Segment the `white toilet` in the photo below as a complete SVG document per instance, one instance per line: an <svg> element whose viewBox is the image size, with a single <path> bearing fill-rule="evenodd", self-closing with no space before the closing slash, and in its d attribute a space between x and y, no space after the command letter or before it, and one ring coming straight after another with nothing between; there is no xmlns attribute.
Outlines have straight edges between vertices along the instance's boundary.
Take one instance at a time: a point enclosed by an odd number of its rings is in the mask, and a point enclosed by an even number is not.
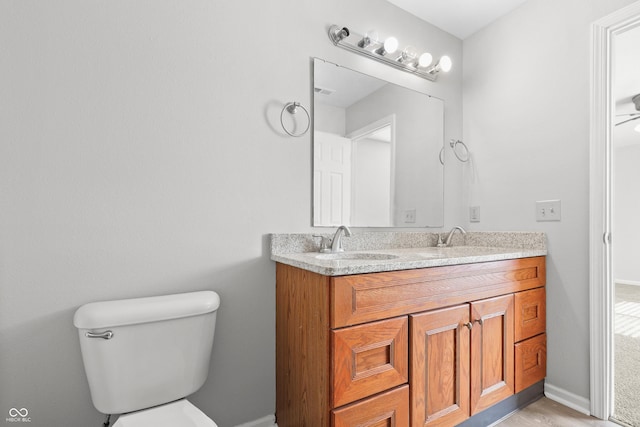
<svg viewBox="0 0 640 427"><path fill-rule="evenodd" d="M142 298L90 303L79 308L74 315L74 325L78 328L83 361L93 403L97 410L105 414L122 414L112 427L217 427L216 423L185 398L203 386L207 378L216 322L216 312L220 303L219 295L212 291L197 292Z"/></svg>

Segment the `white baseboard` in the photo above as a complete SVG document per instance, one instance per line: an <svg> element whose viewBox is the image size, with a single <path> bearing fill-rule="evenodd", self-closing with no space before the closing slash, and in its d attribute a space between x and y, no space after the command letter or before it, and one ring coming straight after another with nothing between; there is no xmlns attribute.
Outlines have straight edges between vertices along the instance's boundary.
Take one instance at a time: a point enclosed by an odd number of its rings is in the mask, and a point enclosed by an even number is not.
<svg viewBox="0 0 640 427"><path fill-rule="evenodd" d="M586 415L591 415L590 410L590 400L572 393L548 383L545 383L544 392L545 396L550 399Z"/></svg>
<svg viewBox="0 0 640 427"><path fill-rule="evenodd" d="M275 421L275 415L269 415L254 421L235 426L238 427L278 427Z"/></svg>
<svg viewBox="0 0 640 427"><path fill-rule="evenodd" d="M615 279L614 282L616 284L632 285L636 286L640 286L640 281L626 280L619 279Z"/></svg>

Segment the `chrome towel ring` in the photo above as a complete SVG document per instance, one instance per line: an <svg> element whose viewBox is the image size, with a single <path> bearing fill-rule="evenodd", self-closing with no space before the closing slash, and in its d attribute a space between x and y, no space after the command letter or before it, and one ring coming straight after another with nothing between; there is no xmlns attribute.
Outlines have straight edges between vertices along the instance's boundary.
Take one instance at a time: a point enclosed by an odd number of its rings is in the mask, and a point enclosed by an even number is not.
<svg viewBox="0 0 640 427"><path fill-rule="evenodd" d="M468 148L465 143L460 140L456 140L452 139L450 142L450 145L456 157L462 162L467 162L469 159L469 152ZM464 150L461 154L457 148L459 144Z"/></svg>
<svg viewBox="0 0 640 427"><path fill-rule="evenodd" d="M308 111L301 103L297 102L288 102L283 108L280 115L280 119L281 125L285 132L289 135L295 137L299 137L307 133L310 127L310 115ZM292 115L296 115L298 108L302 109L306 115L307 119L307 125L303 132L297 133L292 132L288 130L284 123L283 118L285 111Z"/></svg>

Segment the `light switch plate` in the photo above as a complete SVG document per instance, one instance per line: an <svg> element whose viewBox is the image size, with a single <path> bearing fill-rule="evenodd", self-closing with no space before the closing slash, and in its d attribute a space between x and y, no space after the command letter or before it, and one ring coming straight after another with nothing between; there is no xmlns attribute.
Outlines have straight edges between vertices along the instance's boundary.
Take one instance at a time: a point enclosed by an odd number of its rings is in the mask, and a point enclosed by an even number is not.
<svg viewBox="0 0 640 427"><path fill-rule="evenodd" d="M536 221L540 222L543 221L561 221L561 200L547 200L545 201L536 201Z"/></svg>

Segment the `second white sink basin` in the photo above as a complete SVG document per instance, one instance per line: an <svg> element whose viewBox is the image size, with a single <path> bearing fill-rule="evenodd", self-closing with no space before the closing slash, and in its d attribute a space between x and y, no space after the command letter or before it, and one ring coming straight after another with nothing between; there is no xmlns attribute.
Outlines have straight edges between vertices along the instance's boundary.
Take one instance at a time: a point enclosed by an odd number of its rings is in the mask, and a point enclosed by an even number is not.
<svg viewBox="0 0 640 427"><path fill-rule="evenodd" d="M325 260L388 260L395 259L399 257L398 255L379 253L346 252L340 252L336 253L327 253L319 254L315 256L316 259Z"/></svg>
<svg viewBox="0 0 640 427"><path fill-rule="evenodd" d="M416 255L427 258L439 258L446 257L447 255L445 248L441 248L437 247L439 248L421 248L419 252L416 252Z"/></svg>

